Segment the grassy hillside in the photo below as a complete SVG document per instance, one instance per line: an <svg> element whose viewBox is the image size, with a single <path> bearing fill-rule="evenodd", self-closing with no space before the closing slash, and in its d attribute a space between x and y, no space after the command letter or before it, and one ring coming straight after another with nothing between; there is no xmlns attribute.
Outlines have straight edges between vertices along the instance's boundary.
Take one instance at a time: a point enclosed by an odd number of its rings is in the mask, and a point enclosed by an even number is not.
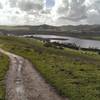
<svg viewBox="0 0 100 100"><path fill-rule="evenodd" d="M7 57L4 55L0 53L0 100L5 100L5 78L8 68L8 57Z"/></svg>
<svg viewBox="0 0 100 100"><path fill-rule="evenodd" d="M44 43L41 42L37 40L25 38L10 37L0 36L0 45L1 43L0 48L1 47L11 52L15 53L24 57L28 59L32 62L35 67L41 74L46 80L49 83L57 90L60 95L65 96L69 98L69 100L100 100L100 55L99 55L96 53L92 52L78 51L66 48L62 49L63 50L50 47L44 47Z"/></svg>

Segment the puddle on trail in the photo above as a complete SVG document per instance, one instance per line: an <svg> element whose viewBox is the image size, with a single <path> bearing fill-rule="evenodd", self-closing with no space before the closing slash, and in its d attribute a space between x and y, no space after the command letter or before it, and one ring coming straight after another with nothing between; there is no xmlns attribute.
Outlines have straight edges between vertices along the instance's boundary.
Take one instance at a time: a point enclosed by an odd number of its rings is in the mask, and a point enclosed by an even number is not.
<svg viewBox="0 0 100 100"><path fill-rule="evenodd" d="M17 62L18 64L17 68L16 69L17 72L15 73L17 73L16 78L16 90L18 98L18 100L27 100L27 97L26 97L23 83L22 73L23 61L21 60Z"/></svg>

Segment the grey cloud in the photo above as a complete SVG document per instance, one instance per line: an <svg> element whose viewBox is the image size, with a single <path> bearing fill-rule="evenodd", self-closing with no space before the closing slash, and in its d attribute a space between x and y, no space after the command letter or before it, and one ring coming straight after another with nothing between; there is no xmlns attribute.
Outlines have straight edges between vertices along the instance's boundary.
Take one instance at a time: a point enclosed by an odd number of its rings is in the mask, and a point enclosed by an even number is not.
<svg viewBox="0 0 100 100"><path fill-rule="evenodd" d="M96 0L92 6L94 7L94 9L98 10L100 14L100 0Z"/></svg>
<svg viewBox="0 0 100 100"><path fill-rule="evenodd" d="M72 0L71 4L70 5L70 9L68 17L68 19L78 21L76 20L81 20L86 19L86 15L87 11L86 10L86 6L84 4L85 0Z"/></svg>
<svg viewBox="0 0 100 100"><path fill-rule="evenodd" d="M63 6L60 6L57 11L57 13L66 15L69 9L69 2L70 1L66 0L61 1L63 2Z"/></svg>
<svg viewBox="0 0 100 100"><path fill-rule="evenodd" d="M41 11L40 13L43 14L50 14L51 12L50 11L52 10L48 9L46 11L42 10Z"/></svg>
<svg viewBox="0 0 100 100"><path fill-rule="evenodd" d="M41 13L43 9L43 0L4 0L3 5L4 3L4 11L6 16L5 17L5 18L10 20L7 20L13 23L19 23L17 24L22 23L24 23L25 22L26 24L33 23L33 25L35 20L36 21L36 19L38 19L37 22L36 22L35 22L36 24L41 22L39 22L40 16L42 16L42 13ZM6 5L7 7L9 9L6 9ZM46 14L45 15L46 17ZM21 21L18 21L19 20Z"/></svg>
<svg viewBox="0 0 100 100"><path fill-rule="evenodd" d="M18 0L9 0L10 6L12 7L16 7L18 2Z"/></svg>
<svg viewBox="0 0 100 100"><path fill-rule="evenodd" d="M59 6L57 10L57 12L60 16L59 20L60 19L62 19L74 21L78 21L79 19L79 21L87 18L86 14L87 12L86 7L84 3L85 3L85 0L63 0L62 3L63 1L63 5Z"/></svg>
<svg viewBox="0 0 100 100"><path fill-rule="evenodd" d="M93 14L89 16L87 20L88 23L91 24L100 24L100 13L99 15Z"/></svg>
<svg viewBox="0 0 100 100"><path fill-rule="evenodd" d="M90 11L87 16L88 16L87 21L89 24L100 24L100 1L99 0L95 0L95 2L89 7L89 11ZM91 11L92 9L92 13Z"/></svg>
<svg viewBox="0 0 100 100"><path fill-rule="evenodd" d="M3 6L0 2L0 9L4 8L3 7Z"/></svg>
<svg viewBox="0 0 100 100"><path fill-rule="evenodd" d="M24 11L37 10L37 11L42 9L43 7L43 6L39 1L40 0L37 0L37 2L33 1L35 0L9 0L9 3L11 7L16 7L20 8L20 10Z"/></svg>
<svg viewBox="0 0 100 100"><path fill-rule="evenodd" d="M63 16L58 19L69 20L70 20L75 22L86 19L87 17L85 14L84 16L74 17L70 17L72 18L65 16Z"/></svg>
<svg viewBox="0 0 100 100"><path fill-rule="evenodd" d="M18 6L21 10L28 11L29 11L33 9L34 10L40 10L44 7L42 7L43 5L36 3L33 2L35 1L28 1L30 0L26 1L21 0L18 4Z"/></svg>

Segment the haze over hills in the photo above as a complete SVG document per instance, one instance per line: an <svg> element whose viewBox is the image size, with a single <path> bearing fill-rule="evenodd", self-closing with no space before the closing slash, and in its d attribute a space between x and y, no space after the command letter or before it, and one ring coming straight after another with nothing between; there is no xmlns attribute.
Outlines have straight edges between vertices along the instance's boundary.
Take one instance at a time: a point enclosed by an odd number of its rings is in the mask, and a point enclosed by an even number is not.
<svg viewBox="0 0 100 100"><path fill-rule="evenodd" d="M91 35L89 34L93 35L97 36L95 35L100 35L100 25L82 25L74 26L70 25L66 26L58 26L60 27L56 26L52 26L44 24L45 25L34 26L30 26L26 25L22 26L0 26L0 34L6 34L4 35L8 34L17 35L22 35L37 34L52 34L61 35L65 35L72 36L70 35L77 36L81 34L82 35L86 34L84 35Z"/></svg>

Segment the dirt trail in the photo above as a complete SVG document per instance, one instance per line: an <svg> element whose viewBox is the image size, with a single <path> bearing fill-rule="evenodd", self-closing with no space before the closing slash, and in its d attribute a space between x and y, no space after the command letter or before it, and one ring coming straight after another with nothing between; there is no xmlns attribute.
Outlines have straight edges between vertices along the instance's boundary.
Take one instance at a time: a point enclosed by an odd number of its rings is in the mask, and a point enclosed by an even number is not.
<svg viewBox="0 0 100 100"><path fill-rule="evenodd" d="M1 49L0 48L0 52L1 52L9 56L10 60L10 66L9 70L7 74L6 81L6 99L9 100L68 100L68 99L60 97L50 85L45 82L45 81L35 69L29 61L21 57L11 53L5 51Z"/></svg>

